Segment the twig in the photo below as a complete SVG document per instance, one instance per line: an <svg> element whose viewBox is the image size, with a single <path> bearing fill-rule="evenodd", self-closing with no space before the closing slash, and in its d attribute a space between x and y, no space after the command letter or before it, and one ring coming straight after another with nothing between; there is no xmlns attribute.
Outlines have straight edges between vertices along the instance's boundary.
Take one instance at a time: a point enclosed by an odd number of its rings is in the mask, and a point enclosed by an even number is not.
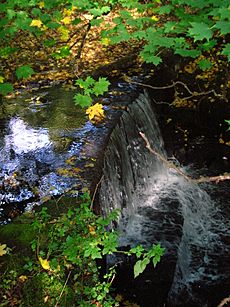
<svg viewBox="0 0 230 307"><path fill-rule="evenodd" d="M102 175L100 179L96 185L96 187L95 187L91 202L90 208L92 211L93 205L95 198L98 188L101 183L103 178L104 178L104 175Z"/></svg>
<svg viewBox="0 0 230 307"><path fill-rule="evenodd" d="M224 175L215 176L211 177L201 177L197 179L193 179L192 177L186 175L181 169L177 167L174 163L170 162L166 159L160 154L152 148L151 147L149 142L147 138L144 133L140 132L139 133L140 135L145 142L146 144L146 148L153 154L164 164L169 168L171 168L173 169L180 175L188 181L199 184L199 183L212 182L218 183L221 181L230 180L230 174Z"/></svg>
<svg viewBox="0 0 230 307"><path fill-rule="evenodd" d="M169 168L176 170L176 172L186 179L187 181L191 181L192 179L188 176L176 166L171 162L170 162L166 159L163 156L153 149L152 149L148 140L144 133L140 132L139 133L141 137L142 137L146 144L146 148L160 160L164 164Z"/></svg>
<svg viewBox="0 0 230 307"><path fill-rule="evenodd" d="M230 303L230 297L223 299L220 303L220 305L219 303L217 307L222 307L228 303Z"/></svg>
<svg viewBox="0 0 230 307"><path fill-rule="evenodd" d="M91 20L90 20L87 25L85 32L83 35L80 46L79 47L76 57L76 59L80 59L83 47L84 47L86 40L88 34L91 28ZM70 47L70 48L71 49L73 46ZM94 18L95 20L95 17Z"/></svg>
<svg viewBox="0 0 230 307"><path fill-rule="evenodd" d="M211 182L219 183L221 181L230 180L230 175L218 175L220 176L206 177L201 177L198 179L194 179L192 180L198 183Z"/></svg>
<svg viewBox="0 0 230 307"><path fill-rule="evenodd" d="M55 305L55 307L59 306L58 305L58 301L59 302L63 294L65 288L70 277L72 271L69 271L69 272L64 285L60 294Z"/></svg>
<svg viewBox="0 0 230 307"><path fill-rule="evenodd" d="M176 81L169 85L163 86L154 86L147 84L139 83L141 82L132 81L129 77L125 76L124 75L124 80L130 83L138 85L156 90L162 90L172 88L176 86L177 85L182 85L190 95L190 96L182 98L180 98L184 100L189 99L193 97L207 95L212 94L217 97L222 97L222 95L221 94L217 94L213 89L209 91L205 92L194 92L190 90L186 84L181 81Z"/></svg>

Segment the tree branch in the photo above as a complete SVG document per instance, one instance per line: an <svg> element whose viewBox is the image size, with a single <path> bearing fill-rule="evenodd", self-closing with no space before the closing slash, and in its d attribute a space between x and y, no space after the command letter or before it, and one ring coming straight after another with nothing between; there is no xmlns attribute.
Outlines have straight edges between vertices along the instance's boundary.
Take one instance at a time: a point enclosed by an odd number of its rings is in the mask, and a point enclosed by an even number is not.
<svg viewBox="0 0 230 307"><path fill-rule="evenodd" d="M213 89L209 91L205 92L194 92L190 90L186 84L181 81L176 81L169 85L163 86L154 86L147 84L145 84L131 80L132 79L125 75L123 78L124 78L124 80L130 83L153 89L156 90L162 90L172 88L176 86L177 85L182 85L190 95L190 96L185 97L181 97L182 100L186 100L194 97L207 95L212 94L216 97L224 98L223 95L216 93Z"/></svg>
<svg viewBox="0 0 230 307"><path fill-rule="evenodd" d="M151 147L149 142L147 138L144 133L140 132L139 133L140 135L145 142L146 144L146 148L153 154L165 165L169 168L173 169L180 175L188 181L199 184L199 183L212 182L218 183L221 181L230 180L230 174L216 176L210 177L201 177L197 179L195 179L187 175L178 167L174 164L175 163L170 162L166 159L160 154L152 148Z"/></svg>

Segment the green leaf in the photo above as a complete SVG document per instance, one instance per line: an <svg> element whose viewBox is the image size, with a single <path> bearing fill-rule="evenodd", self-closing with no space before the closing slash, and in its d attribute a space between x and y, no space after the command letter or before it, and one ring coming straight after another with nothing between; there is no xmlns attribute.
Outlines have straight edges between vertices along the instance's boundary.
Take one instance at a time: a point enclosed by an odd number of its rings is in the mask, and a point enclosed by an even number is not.
<svg viewBox="0 0 230 307"><path fill-rule="evenodd" d="M204 71L210 69L212 67L212 63L208 60L206 59L202 59L204 60L201 60L197 63L200 69Z"/></svg>
<svg viewBox="0 0 230 307"><path fill-rule="evenodd" d="M157 13L162 15L163 14L169 14L172 10L174 7L171 5L163 5L165 6L161 6L158 8L156 10Z"/></svg>
<svg viewBox="0 0 230 307"><path fill-rule="evenodd" d="M5 58L7 58L12 54L17 51L17 48L12 48L8 46L7 46L3 48L0 48L0 57Z"/></svg>
<svg viewBox="0 0 230 307"><path fill-rule="evenodd" d="M110 11L110 7L108 6L104 6L100 8L94 8L89 10L90 13L95 17L97 17L107 13Z"/></svg>
<svg viewBox="0 0 230 307"><path fill-rule="evenodd" d="M176 28L177 22L175 21L169 21L165 23L164 26L164 33L172 33L176 32Z"/></svg>
<svg viewBox="0 0 230 307"><path fill-rule="evenodd" d="M89 88L90 87L94 84L95 84L95 80L91 77L89 76L84 80L81 78L78 79L75 84L79 86L80 88L85 89Z"/></svg>
<svg viewBox="0 0 230 307"><path fill-rule="evenodd" d="M191 22L192 28L189 29L188 32L189 33L191 37L193 37L195 42L199 40L203 40L204 39L208 40L212 37L213 33L212 31L206 23L200 22Z"/></svg>
<svg viewBox="0 0 230 307"><path fill-rule="evenodd" d="M191 50L187 49L179 49L181 48L175 50L175 54L178 54L184 57L190 57L195 58L201 54L200 50L194 50L196 49Z"/></svg>
<svg viewBox="0 0 230 307"><path fill-rule="evenodd" d="M83 95L78 93L78 94L74 96L74 98L75 104L81 106L82 108L87 107L89 107L90 106L92 102L92 98L89 96Z"/></svg>
<svg viewBox="0 0 230 307"><path fill-rule="evenodd" d="M77 25L82 22L81 18L75 18L72 22L71 21L72 25ZM91 22L92 24L93 19Z"/></svg>
<svg viewBox="0 0 230 307"><path fill-rule="evenodd" d="M107 235L109 236L105 238L102 243L104 246L102 254L104 255L109 254L111 254L117 251L118 241L118 237L116 233L112 232Z"/></svg>
<svg viewBox="0 0 230 307"><path fill-rule="evenodd" d="M33 16L35 16L36 17L41 15L42 13L40 9L38 8L33 8L31 12Z"/></svg>
<svg viewBox="0 0 230 307"><path fill-rule="evenodd" d="M211 40L206 42L202 44L201 44L200 48L201 48L206 51L210 50L211 49L217 44L217 40L213 39Z"/></svg>
<svg viewBox="0 0 230 307"><path fill-rule="evenodd" d="M102 77L102 78L100 77L98 81L99 82L96 82L93 88L94 94L97 96L101 95L108 91L108 87L110 84L110 83L107 79Z"/></svg>
<svg viewBox="0 0 230 307"><path fill-rule="evenodd" d="M25 66L21 66L16 69L16 75L18 79L28 78L29 77L33 74L35 73L33 69L28 65L23 65Z"/></svg>
<svg viewBox="0 0 230 307"><path fill-rule="evenodd" d="M137 245L137 246L131 249L130 248L129 254L132 255L130 254L135 254L137 258L140 258L144 251L145 251L142 245Z"/></svg>
<svg viewBox="0 0 230 307"><path fill-rule="evenodd" d="M8 9L7 12L7 16L9 19L13 19L15 17L16 13L14 10Z"/></svg>
<svg viewBox="0 0 230 307"><path fill-rule="evenodd" d="M56 40L54 39L49 39L47 40L46 40L42 43L47 47L52 47L56 44Z"/></svg>
<svg viewBox="0 0 230 307"><path fill-rule="evenodd" d="M10 83L0 83L0 94L4 95L4 96L8 94L13 91L13 85Z"/></svg>
<svg viewBox="0 0 230 307"><path fill-rule="evenodd" d="M159 64L163 61L162 60L159 56L155 56L155 55L148 52L141 52L140 54L145 62L147 63L151 63L157 66Z"/></svg>
<svg viewBox="0 0 230 307"><path fill-rule="evenodd" d="M230 33L230 21L218 21L217 23L216 21L215 28L219 29L221 34L224 35Z"/></svg>
<svg viewBox="0 0 230 307"><path fill-rule="evenodd" d="M222 53L223 55L227 56L229 62L230 60L230 43L226 44L227 45L223 48Z"/></svg>
<svg viewBox="0 0 230 307"><path fill-rule="evenodd" d="M148 258L144 258L143 260L139 260L135 263L134 268L134 278L135 278L143 272L148 264L150 263L150 259Z"/></svg>
<svg viewBox="0 0 230 307"><path fill-rule="evenodd" d="M230 120L225 120L225 121L229 126L227 130L228 131L230 131Z"/></svg>

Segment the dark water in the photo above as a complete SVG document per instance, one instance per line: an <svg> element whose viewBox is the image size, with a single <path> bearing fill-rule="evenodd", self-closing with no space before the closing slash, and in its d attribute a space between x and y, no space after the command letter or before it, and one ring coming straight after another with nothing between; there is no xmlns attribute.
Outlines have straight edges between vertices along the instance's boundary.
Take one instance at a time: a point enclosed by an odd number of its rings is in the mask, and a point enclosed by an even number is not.
<svg viewBox="0 0 230 307"><path fill-rule="evenodd" d="M93 158L96 152L96 146L98 142L98 134L103 135L105 128L103 125L97 128L88 121L85 115L85 111L74 105L73 99L74 91L70 91L60 87L55 87L41 90L30 93L24 93L13 99L4 100L0 108L0 220L3 224L24 210L42 202L52 196L59 195L73 187L72 193L77 195L79 190L83 187L87 187L87 183L83 178L81 171L87 165L94 163Z"/></svg>
<svg viewBox="0 0 230 307"><path fill-rule="evenodd" d="M120 261L117 284L117 288L122 294L144 306L216 306L221 299L229 295L230 287L230 267L228 259L230 251L230 237L229 186L226 182L217 187L212 184L199 186L186 180L161 162L146 149L143 141L139 135L140 131L145 133L152 147L165 158L164 145L157 122L156 117L151 107L151 101L147 95L141 95L128 109L113 132L106 152L104 166L104 178L101 189L100 196L101 205L105 213L115 208L119 209L121 213L118 225L121 246L132 246L141 243L147 247L158 242L167 250L156 270L150 268L139 278L133 280L132 269L129 263ZM189 173L193 171L185 168L182 170ZM174 160L179 167L179 162Z"/></svg>

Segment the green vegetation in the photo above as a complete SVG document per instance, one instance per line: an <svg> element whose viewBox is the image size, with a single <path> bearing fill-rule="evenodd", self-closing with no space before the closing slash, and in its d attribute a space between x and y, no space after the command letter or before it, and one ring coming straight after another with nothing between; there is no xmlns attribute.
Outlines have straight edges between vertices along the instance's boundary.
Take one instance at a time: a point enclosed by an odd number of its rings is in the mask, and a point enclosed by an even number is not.
<svg viewBox="0 0 230 307"><path fill-rule="evenodd" d="M117 219L118 212L113 212L106 218L96 216L90 208L91 202L89 197L86 193L83 197L81 204L73 209L69 209L67 213L55 218L50 215L44 206L40 212L36 213L32 223L27 221L25 229L21 228L21 236L27 230L27 235L16 243L20 245L20 249L14 253L4 245L0 245L0 256L5 256L5 269L1 277L0 295L2 299L1 305L28 306L71 306L116 306L120 304L109 294L115 274L115 268L111 267L104 276L100 278L101 269L97 262L107 255L117 253L122 253L128 256L134 255L137 261L134 267L134 278L142 273L150 262L155 266L159 262L164 250L160 245L153 245L151 249L147 251L141 246L137 246L127 251L118 251L118 234L113 230L108 231L108 227ZM34 238L30 244L33 252L23 254L31 239L31 234ZM8 233L12 233L8 227Z"/></svg>
<svg viewBox="0 0 230 307"><path fill-rule="evenodd" d="M138 61L149 63L154 67L163 64L170 55L176 55L186 59L186 66L182 69L189 74L198 70L203 89L201 93L189 91L185 83L182 87L190 93L188 98L211 94L210 102L215 99L226 99L226 93L230 85L229 79L223 84L216 82L214 91L210 81L222 65L228 65L230 58L230 45L228 41L230 30L230 11L229 0L157 0L153 1L123 0L84 0L5 0L0 3L0 95L4 96L31 82L59 80L70 80L76 87L75 103L85 108L90 120L94 123L104 120L104 109L98 98L108 90L110 82L102 75L95 79L90 76L94 70L138 49L139 53ZM113 268L101 280L97 260L102 259L105 255L118 252L118 234L114 231L107 231L110 224L117 216L116 212L104 219L93 214L87 199L83 204L55 218L49 215L44 207L36 216L32 224L25 223L26 229L19 226L16 232L22 232L17 238L22 247L23 258L18 251L10 250L2 241L0 247L0 255L4 263L1 269L4 273L1 277L0 296L3 301L1 306L12 305L34 306L35 300L37 305L66 306L73 304L77 306L115 306L119 304L109 294L115 272ZM155 267L163 253L163 249L158 244L146 252L140 245L124 253L135 256L137 261L134 267L134 278L142 273L151 261ZM179 97L175 89L174 107L195 105L185 97ZM29 255L28 242L35 233L39 235L32 240L32 254L25 264L25 257ZM230 121L226 118L226 123L230 126ZM177 85L183 84L178 80Z"/></svg>
<svg viewBox="0 0 230 307"><path fill-rule="evenodd" d="M4 95L12 91L14 84L46 69L49 61L49 68L66 67L72 66L76 71L87 36L91 28L97 33L97 40L101 42L101 46L116 45L122 42L128 42L131 46L140 43L141 48L140 55L145 62L158 65L162 62L165 54L169 49L183 57L196 58L202 55L206 56L208 52L217 53L222 57L230 60L230 46L226 38L230 31L230 13L228 0L201 0L197 1L189 0L152 1L124 0L114 1L110 0L86 1L68 0L64 1L38 0L7 0L0 4L0 14L1 18L0 27L0 58L2 65L0 73L0 92ZM198 63L199 67L204 70L210 68L211 62L205 59ZM90 53L96 47L91 45ZM86 98L84 104L81 98L81 104L86 105ZM111 17L107 21L106 16ZM30 55L32 49L34 54Z"/></svg>

